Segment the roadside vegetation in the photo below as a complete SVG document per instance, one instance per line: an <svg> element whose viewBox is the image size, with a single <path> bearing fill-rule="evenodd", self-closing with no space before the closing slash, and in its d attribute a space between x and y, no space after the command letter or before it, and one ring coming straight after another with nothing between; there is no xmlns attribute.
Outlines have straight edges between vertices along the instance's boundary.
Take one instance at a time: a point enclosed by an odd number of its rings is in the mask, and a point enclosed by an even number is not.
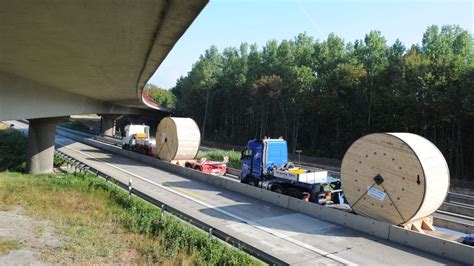
<svg viewBox="0 0 474 266"><path fill-rule="evenodd" d="M86 125L82 122L81 121L68 119L68 120L65 121L60 123L59 125L63 127L87 133L89 133L91 132L89 126Z"/></svg>
<svg viewBox="0 0 474 266"><path fill-rule="evenodd" d="M208 234L182 221L171 215L165 214L163 220L160 220L160 209L135 197L130 200L125 192L109 182L97 178L93 175L55 174L32 175L16 172L2 171L0 175L0 211L8 211L21 208L22 214L33 218L52 221L58 233L66 240L57 248L50 248L42 251L41 260L54 263L83 263L87 264L104 263L187 265L251 265L259 263L248 255L228 245L208 236ZM11 240L5 241L0 240L0 252L7 253L29 243L19 243ZM2 159L3 169L20 169L25 162L15 157L13 161ZM10 141L0 146L0 155L10 154L9 145L22 140L21 134L14 137L10 137ZM5 127L0 130L0 134L15 134ZM25 150L17 150L19 155Z"/></svg>
<svg viewBox="0 0 474 266"><path fill-rule="evenodd" d="M230 150L212 150L210 151L199 151L198 155L195 157L198 159L205 157L211 160L218 161L222 161L224 156L228 156L229 157L229 161L226 165L231 168L240 169L241 165L241 161L240 160L241 154L238 152Z"/></svg>
<svg viewBox="0 0 474 266"><path fill-rule="evenodd" d="M176 105L176 98L171 91L166 89L160 88L153 84L147 84L145 88L146 92L155 103L170 110L174 110L174 109Z"/></svg>

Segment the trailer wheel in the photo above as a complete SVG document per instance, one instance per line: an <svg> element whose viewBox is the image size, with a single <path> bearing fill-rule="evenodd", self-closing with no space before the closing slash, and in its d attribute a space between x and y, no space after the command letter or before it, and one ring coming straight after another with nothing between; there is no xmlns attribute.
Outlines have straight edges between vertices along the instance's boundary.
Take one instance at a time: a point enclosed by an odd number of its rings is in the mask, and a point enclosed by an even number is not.
<svg viewBox="0 0 474 266"><path fill-rule="evenodd" d="M283 188L282 186L275 184L272 185L270 190L277 193L282 194L284 189Z"/></svg>
<svg viewBox="0 0 474 266"><path fill-rule="evenodd" d="M202 171L201 167L198 165L193 168L198 171Z"/></svg>
<svg viewBox="0 0 474 266"><path fill-rule="evenodd" d="M291 197L292 197L296 198L301 199L303 198L303 194L298 189L292 188L290 188L285 191L285 194Z"/></svg>
<svg viewBox="0 0 474 266"><path fill-rule="evenodd" d="M147 150L143 147L142 146L139 150L139 153L143 155L147 155Z"/></svg>

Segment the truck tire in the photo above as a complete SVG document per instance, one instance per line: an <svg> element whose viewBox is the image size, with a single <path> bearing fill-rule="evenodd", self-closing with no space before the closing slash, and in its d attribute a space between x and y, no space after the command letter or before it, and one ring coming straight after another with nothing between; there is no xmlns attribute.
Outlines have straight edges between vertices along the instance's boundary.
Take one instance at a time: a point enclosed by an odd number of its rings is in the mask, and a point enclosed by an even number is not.
<svg viewBox="0 0 474 266"><path fill-rule="evenodd" d="M279 194L282 194L284 190L285 189L281 186L277 184L273 184L270 189L270 190Z"/></svg>
<svg viewBox="0 0 474 266"><path fill-rule="evenodd" d="M301 191L295 188L288 188L285 192L284 194L288 195L288 196L300 199L304 198L303 197L303 195Z"/></svg>
<svg viewBox="0 0 474 266"><path fill-rule="evenodd" d="M200 166L198 165L197 165L193 168L198 171L202 171Z"/></svg>
<svg viewBox="0 0 474 266"><path fill-rule="evenodd" d="M258 181L255 177L251 176L250 176L246 178L245 183L251 186L253 186L258 187L259 186L259 182Z"/></svg>

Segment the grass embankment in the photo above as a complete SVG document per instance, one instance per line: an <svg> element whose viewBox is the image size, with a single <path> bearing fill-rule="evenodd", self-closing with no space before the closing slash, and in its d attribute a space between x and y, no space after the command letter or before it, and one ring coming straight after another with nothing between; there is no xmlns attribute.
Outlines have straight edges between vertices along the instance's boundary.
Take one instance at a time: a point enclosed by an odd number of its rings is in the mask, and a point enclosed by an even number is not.
<svg viewBox="0 0 474 266"><path fill-rule="evenodd" d="M0 256L7 254L11 251L16 250L17 250L23 247L23 246L20 242L11 240L2 240L0 237Z"/></svg>
<svg viewBox="0 0 474 266"><path fill-rule="evenodd" d="M250 256L228 245L208 236L208 234L166 213L160 222L160 210L154 206L134 197L130 200L125 192L112 184L88 175L83 177L72 174L56 174L32 175L9 172L0 172L0 210L11 210L21 206L24 210L24 215L39 219L46 219L53 222L59 234L65 237L65 243L58 248L50 248L42 254L44 260L51 262L64 263L123 263L144 264L142 263L217 265L241 265L258 264ZM0 249L7 251L20 248L15 242L0 242ZM13 169L24 163L19 159L14 163L4 159ZM0 149L0 156L12 152L4 149L7 145L2 145ZM0 134L4 134L4 130L0 130ZM19 140L12 137L15 142Z"/></svg>
<svg viewBox="0 0 474 266"><path fill-rule="evenodd" d="M170 215L165 215L163 221L159 223L160 209L135 198L130 201L127 194L118 188L92 176L80 177L72 174L60 175L27 175L16 173L2 172L0 176L0 210L9 210L19 205L25 209L25 214L31 217L52 220L57 227L60 234L65 236L68 240L65 245L58 249L51 250L49 254L45 254L47 261L59 262L55 259L65 258L77 262L108 262L157 263L214 265L218 264L243 265L254 263L249 256L208 236L206 233L180 221Z"/></svg>
<svg viewBox="0 0 474 266"><path fill-rule="evenodd" d="M212 160L218 161L222 161L224 156L228 156L229 157L229 161L227 165L229 167L239 169L241 168L241 162L240 160L241 154L238 152L230 150L214 150L210 151L205 151L207 152L199 151L199 152L196 158L201 160L202 156Z"/></svg>

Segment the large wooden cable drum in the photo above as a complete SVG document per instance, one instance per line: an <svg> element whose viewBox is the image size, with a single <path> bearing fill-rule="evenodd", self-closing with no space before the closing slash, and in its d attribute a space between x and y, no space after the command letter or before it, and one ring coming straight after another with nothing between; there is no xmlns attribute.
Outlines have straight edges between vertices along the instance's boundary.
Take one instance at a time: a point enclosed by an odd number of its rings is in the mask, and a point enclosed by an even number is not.
<svg viewBox="0 0 474 266"><path fill-rule="evenodd" d="M441 206L447 194L449 186L449 170L444 157L435 145L423 137L409 133L378 133L365 136L353 143L344 156L341 168L341 179L344 195L355 213L394 224L402 224L429 216Z"/></svg>
<svg viewBox="0 0 474 266"><path fill-rule="evenodd" d="M199 149L201 137L199 129L195 121L190 118L167 117L162 119L158 126L156 136L156 151L159 158L166 161L194 159L197 154Z"/></svg>

